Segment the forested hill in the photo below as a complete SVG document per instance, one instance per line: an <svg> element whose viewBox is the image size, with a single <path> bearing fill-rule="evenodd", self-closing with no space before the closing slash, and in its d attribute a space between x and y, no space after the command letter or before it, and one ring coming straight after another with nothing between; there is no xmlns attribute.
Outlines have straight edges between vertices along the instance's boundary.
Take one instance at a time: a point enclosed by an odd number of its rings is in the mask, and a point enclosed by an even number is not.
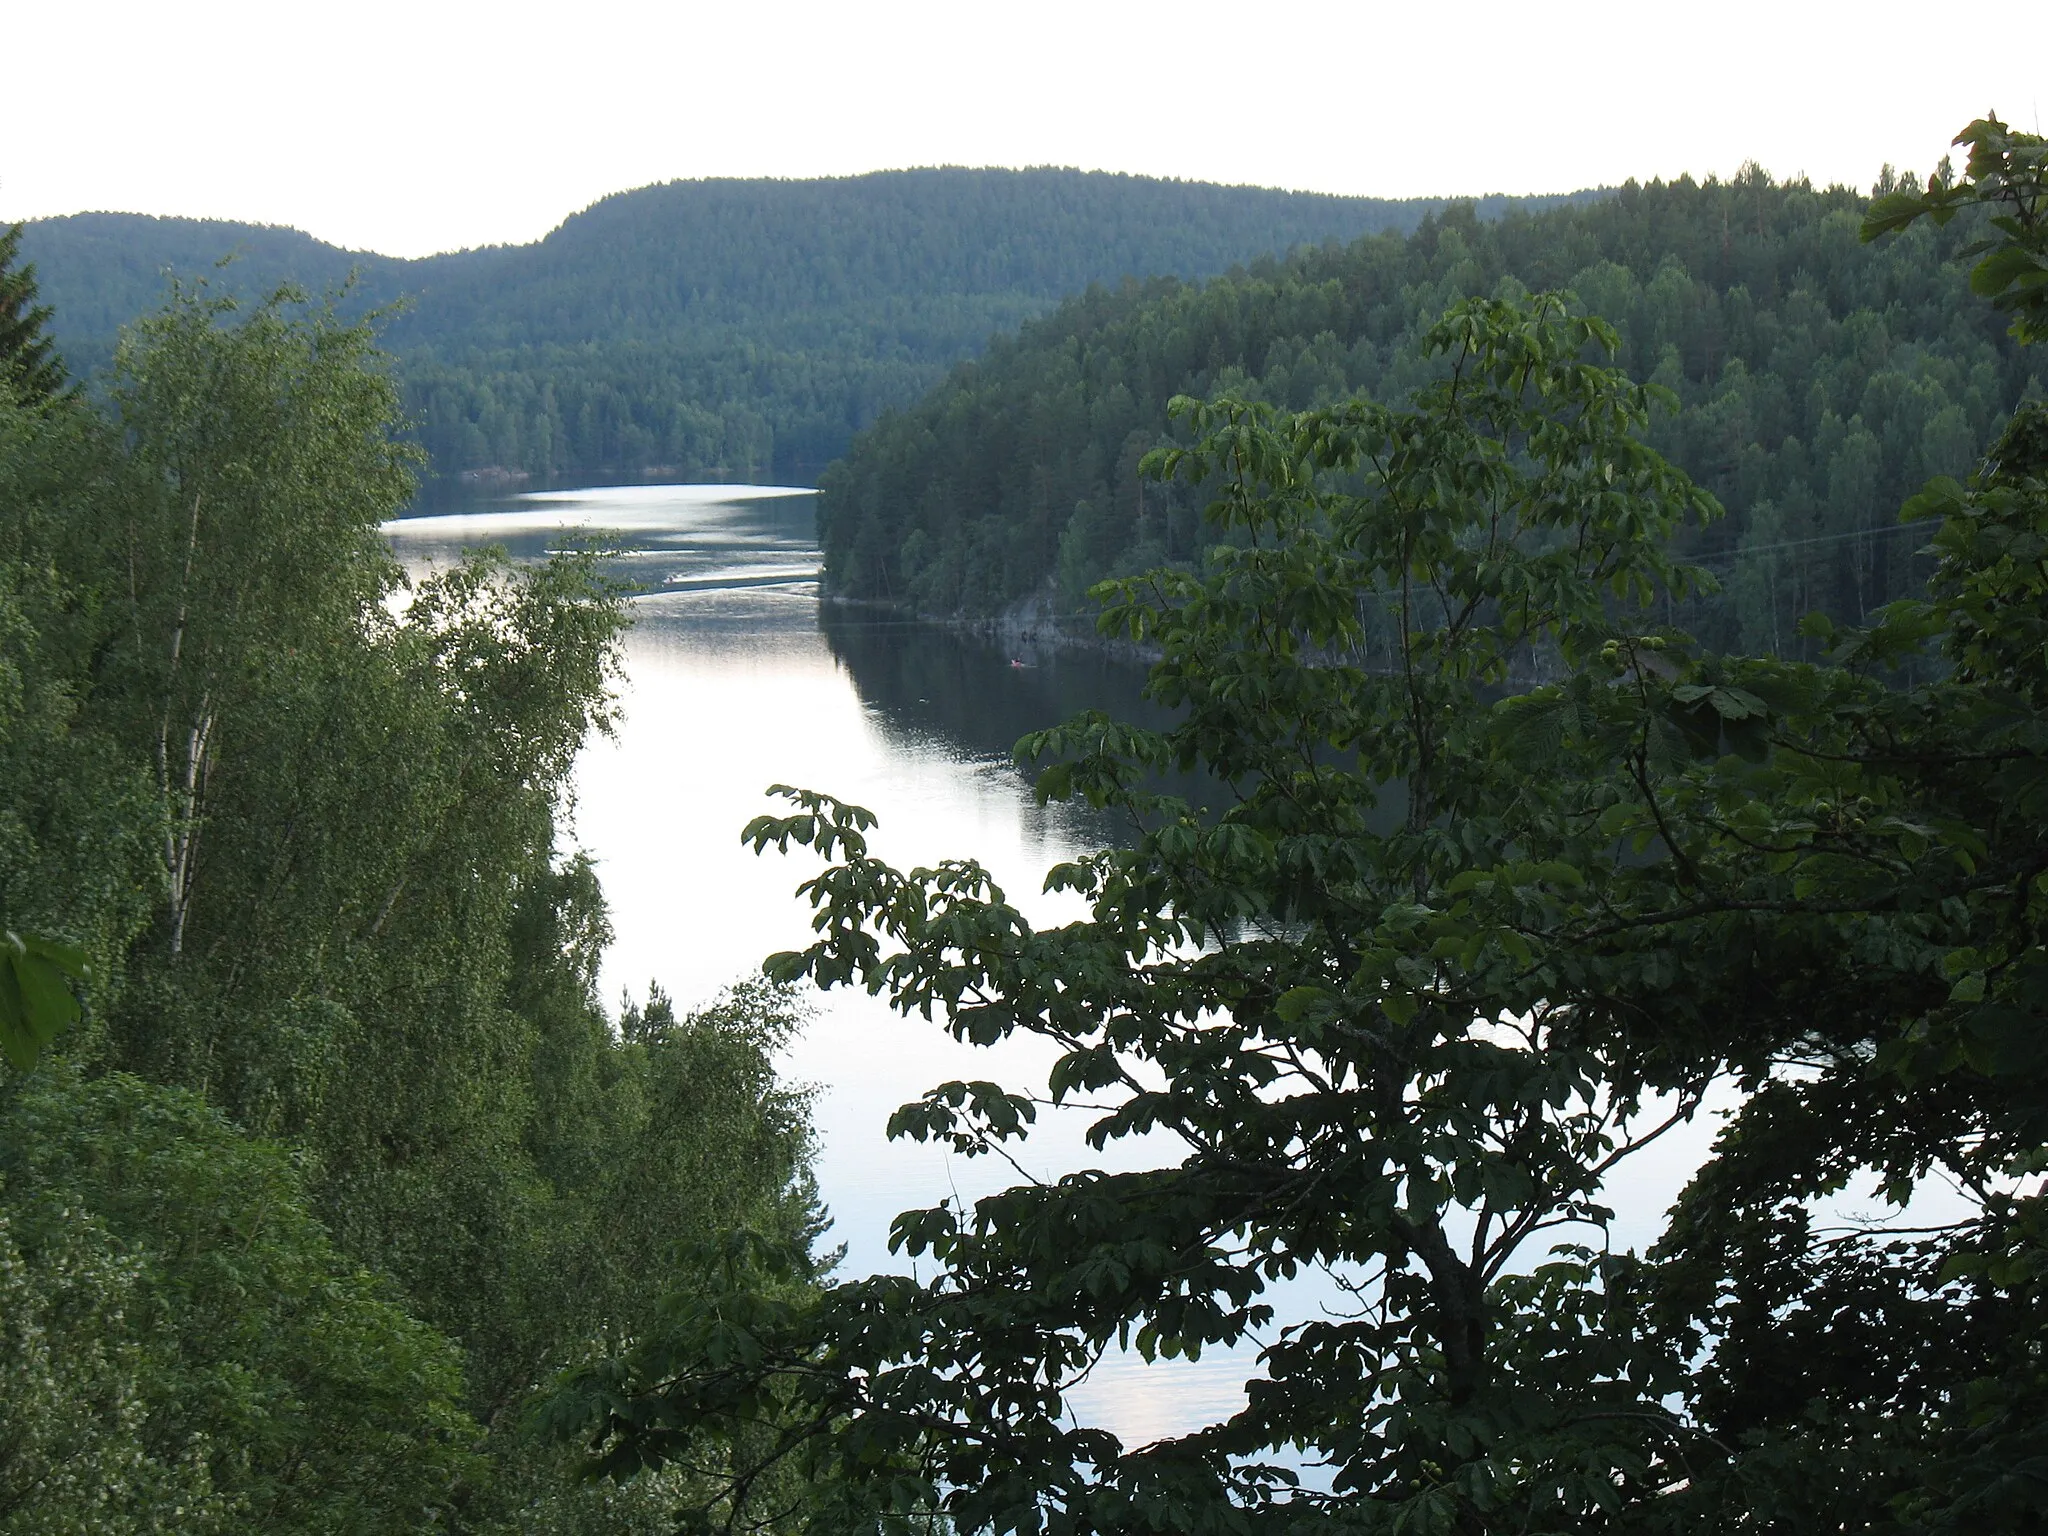
<svg viewBox="0 0 2048 1536"><path fill-rule="evenodd" d="M1724 595L1685 617L1717 641L1771 652L1793 647L1798 617L1816 608L1855 619L1924 578L1896 516L1902 497L1934 473L1965 474L2019 397L2043 386L1993 313L1972 298L1956 252L1973 237L1963 221L1866 246L1857 238L1864 196L1750 173L1735 181L1632 186L1607 199L1485 222L1457 209L1343 249L1314 248L1200 285L1166 280L1079 296L962 367L914 409L878 423L822 481L828 577L840 592L942 614L988 614L1035 594L1074 610L1093 580L1197 553L1197 496L1139 483L1139 459L1170 437L1166 406L1173 395L1235 393L1295 410L1362 391L1396 402L1429 374L1415 353L1419 335L1458 297L1563 287L1622 330L1621 366L1676 391L1683 408L1656 427L1653 442L1715 492L1728 510L1694 552L1727 583Z"/></svg>
<svg viewBox="0 0 2048 1536"><path fill-rule="evenodd" d="M980 347L991 333L977 312L1035 311L1093 283L1161 272L1206 276L1265 253L1390 229L1412 230L1445 199L1388 201L1049 169L1020 172L947 168L809 181L712 180L671 183L606 197L535 245L463 253L419 263L423 303L393 341L496 346L685 338L706 323L792 325L792 334L831 339L846 321L887 335L913 356ZM1496 197L1481 206L1495 217L1509 205Z"/></svg>
<svg viewBox="0 0 2048 1536"><path fill-rule="evenodd" d="M76 372L96 369L107 360L120 327L162 304L168 273L187 279L202 277L231 291L253 297L289 281L317 292L333 289L357 271L365 295L387 303L402 290L405 264L374 253L347 251L290 228L212 220L94 212L34 221L23 226L22 257L35 263L41 296L54 309L50 329ZM231 255L235 261L224 270L217 265Z"/></svg>
<svg viewBox="0 0 2048 1536"><path fill-rule="evenodd" d="M36 263L58 340L75 364L92 369L107 358L117 326L160 301L165 268L254 293L288 278L319 290L358 272L357 303L412 302L385 334L398 356L405 395L439 475L509 470L541 480L657 477L808 478L886 408L910 404L995 333L1046 311L1066 295L1131 275L1209 276L1266 253L1416 226L1445 199L1387 201L1061 170L930 169L821 180L713 180L670 183L606 197L538 242L405 261L336 249L290 229L115 214L85 214L29 224L22 254ZM1480 216L1566 199L1482 199ZM212 265L233 250L241 260L221 274Z"/></svg>

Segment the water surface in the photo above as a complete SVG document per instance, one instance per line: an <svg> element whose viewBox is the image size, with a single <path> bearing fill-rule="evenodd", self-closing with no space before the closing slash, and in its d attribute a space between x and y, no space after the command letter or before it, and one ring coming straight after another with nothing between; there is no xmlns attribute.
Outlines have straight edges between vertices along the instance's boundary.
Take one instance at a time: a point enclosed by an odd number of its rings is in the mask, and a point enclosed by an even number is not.
<svg viewBox="0 0 2048 1536"><path fill-rule="evenodd" d="M1010 654L985 641L865 609L820 604L812 495L757 487L637 487L517 497L458 515L408 519L388 527L409 566L445 565L483 543L529 560L584 537L616 542L612 566L636 586L617 731L584 751L575 778L574 841L596 858L617 934L601 982L613 999L657 981L684 1006L708 1001L774 951L806 944L808 912L793 890L820 866L809 852L757 857L740 846L740 829L777 805L765 791L782 782L827 791L878 813L873 849L902 867L973 856L1036 923L1081 915L1079 903L1039 893L1047 868L1098 846L1112 829L1087 810L1038 806L1010 754L1017 737L1089 707L1140 714L1141 669L1091 652ZM884 1138L889 1113L930 1086L952 1078L993 1078L1012 1088L1042 1090L1054 1050L1033 1039L981 1050L953 1043L939 1023L901 1017L861 991L817 995L815 1015L783 1065L789 1077L814 1086L821 1186L849 1276L904 1266L887 1252L888 1223L901 1210L984 1193L1016 1181L1011 1167ZM1214 1356L1195 1366L1108 1361L1077 1396L1078 1410L1138 1441L1207 1421L1239 1404L1246 1363ZM1094 1155L1082 1143L1085 1114L1045 1119L1018 1156L1026 1173L1048 1179L1081 1166L1132 1167L1175 1158L1171 1145L1129 1145Z"/></svg>

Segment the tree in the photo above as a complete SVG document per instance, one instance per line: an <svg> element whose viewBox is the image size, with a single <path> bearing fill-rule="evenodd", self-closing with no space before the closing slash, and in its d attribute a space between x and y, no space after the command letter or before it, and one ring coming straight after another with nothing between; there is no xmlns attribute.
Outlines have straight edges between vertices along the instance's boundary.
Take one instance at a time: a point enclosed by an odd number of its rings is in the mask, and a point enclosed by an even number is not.
<svg viewBox="0 0 2048 1536"><path fill-rule="evenodd" d="M1232 538L1201 576L1164 573L1121 587L1114 621L1163 651L1150 688L1184 723L1157 735L1089 716L1020 747L1055 759L1039 790L1132 812L1144 835L1048 877L1089 899L1088 920L1038 933L971 862L901 874L866 854L867 813L817 795L748 830L756 845L807 843L840 860L809 884L821 940L769 964L774 974L884 989L904 1011L940 1009L962 1039L1040 1032L1065 1051L1041 1097L949 1083L899 1114L893 1128L976 1153L1023 1132L1040 1102L1108 1096L1095 1144L1156 1127L1186 1143L1181 1162L1135 1175L1091 1173L898 1219L897 1245L939 1265L929 1284L891 1276L832 1288L809 1309L702 1305L624 1368L636 1391L584 1401L617 1466L660 1458L704 1429L799 1404L778 1445L858 1480L893 1475L906 1508L937 1501L969 1528L1202 1529L1242 1511L1463 1520L1516 1509L1566 1522L1665 1485L1690 1427L1663 1405L1683 1380L1680 1354L1639 1345L1631 1262L1582 1246L1532 1268L1529 1245L1561 1226L1598 1241L1604 1175L1701 1103L1717 1064L1703 1049L1628 1053L1623 988L1662 991L1680 980L1662 953L1589 964L1544 941L1674 877L1628 850L1657 836L1655 783L1683 750L1674 726L1630 735L1663 652L1609 615L1690 585L1662 544L1713 504L1639 441L1655 395L1579 357L1614 333L1546 300L1460 305L1430 337L1448 372L1407 411L1359 402L1285 418L1243 402L1184 406L1201 440L1158 466L1223 482L1211 517ZM1066 1390L1121 1339L1149 1355L1195 1355L1267 1330L1269 1281L1319 1267L1358 1289L1360 1317L1293 1325L1269 1345L1248 1409L1230 1421L1149 1449L1061 1422ZM1614 772L1530 775L1525 765L1581 719L1622 756ZM1206 769L1231 796L1218 815L1144 788L1167 766ZM1557 663L1575 674L1569 688L1503 704L1495 695L1519 671ZM1298 1451L1333 1464L1334 1493L1298 1488L1284 1461ZM1710 729L1717 699L1746 745L1755 731L1744 700L1702 689Z"/></svg>
<svg viewBox="0 0 2048 1536"><path fill-rule="evenodd" d="M91 1080L63 1062L0 1090L0 1419L0 1525L9 1530L374 1532L441 1529L475 1492L479 1429L461 1408L461 1358L455 1346L405 1313L389 1285L337 1253L308 1209L287 1152L246 1138L194 1096L114 1073Z"/></svg>
<svg viewBox="0 0 2048 1536"><path fill-rule="evenodd" d="M2048 1513L2043 1169L2048 1167L2048 650L2043 649L2048 417L2023 407L1970 482L1935 481L1906 514L1938 521L1929 596L1888 606L1866 631L1809 623L1826 664L1719 657L1641 621L1640 605L1689 581L1661 545L1710 504L1638 441L1650 397L1578 355L1611 334L1546 300L1456 308L1432 337L1450 370L1404 413L1363 401L1282 418L1238 402L1183 407L1201 435L1156 466L1222 480L1210 517L1232 536L1198 576L1166 573L1107 592L1110 622L1161 649L1150 688L1181 720L1161 734L1087 717L1021 745L1051 759L1039 790L1128 811L1136 837L1048 877L1089 900L1086 920L1038 932L967 861L900 873L867 854L868 813L814 793L748 830L757 845L811 844L834 862L806 885L820 938L770 969L830 985L860 982L976 1041L1029 1030L1064 1048L1043 1094L950 1083L898 1113L894 1128L981 1153L1025 1132L1041 1104L1083 1097L1103 1105L1095 1142L1163 1128L1187 1154L1143 1173L1090 1173L898 1218L894 1241L937 1273L859 1281L792 1304L758 1282L789 1267L773 1255L727 1266L724 1295L675 1311L671 1328L565 1392L558 1407L616 1471L664 1461L707 1432L738 1425L905 1511L940 1505L966 1527L1024 1531L1283 1529L1309 1518L1359 1531L2037 1530ZM1241 1413L1147 1448L1062 1421L1066 1391L1109 1346L1188 1355L1257 1334L1263 1347ZM1647 1253L1614 1251L1602 1188L1620 1161L1712 1101L1729 1117ZM1324 1267L1352 1289L1355 1316L1273 1318L1269 1282ZM1161 768L1205 769L1218 787L1208 814L1146 788ZM1881 1213L1830 1226L1823 1201L1861 1183ZM1944 1187L1957 1205L1930 1219L1912 1201Z"/></svg>
<svg viewBox="0 0 2048 1536"><path fill-rule="evenodd" d="M616 1493L576 1486L527 1422L534 1389L638 1330L682 1272L675 1250L742 1223L806 1249L817 1231L805 1100L777 1080L772 1059L794 1016L789 999L758 985L684 1020L650 1005L618 1039L595 993L609 922L590 862L560 853L572 763L589 733L608 721L624 604L592 551L522 569L488 550L433 576L407 578L379 531L406 504L412 460L370 329L284 292L247 310L197 289L129 333L113 381L118 427L77 394L30 408L0 396L0 1033L10 1055L0 1071L0 1520L7 1530L137 1529L659 1531L692 1479L681 1471ZM72 985L90 963L90 1015L52 1042L82 1011Z"/></svg>
<svg viewBox="0 0 2048 1536"><path fill-rule="evenodd" d="M113 390L145 491L130 503L114 538L128 571L125 662L135 703L149 718L159 791L170 816L164 847L169 899L163 939L172 956L181 952L199 878L201 845L224 732L232 736L270 669L249 665L257 654L314 661L353 636L365 611L396 585L399 573L376 530L411 498L416 454L397 437L395 387L369 362L373 337L368 323L341 323L331 305L301 321L290 313L306 296L283 288L231 326L237 303L201 289L175 291L166 310L141 322L117 352Z"/></svg>
<svg viewBox="0 0 2048 1536"><path fill-rule="evenodd" d="M58 551L73 531L106 514L130 489L112 436L74 393L27 404L0 390L0 687L0 893L0 1049L16 1071L28 1071L59 1033L82 1017L77 988L117 971L119 956L146 915L158 819L144 784L85 717L78 677L92 642L94 595L65 570Z"/></svg>
<svg viewBox="0 0 2048 1536"><path fill-rule="evenodd" d="M2012 334L2024 344L2048 341L2048 139L2011 130L1994 113L1967 126L1952 142L1969 150L1964 177L1958 180L1946 167L1928 180L1924 191L1902 186L1873 201L1861 232L1866 243L1911 226L1924 216L1943 227L1968 208L1986 209L1991 233L1972 244L1961 254L1979 258L1971 272L1971 289L1998 309L2013 313Z"/></svg>
<svg viewBox="0 0 2048 1536"><path fill-rule="evenodd" d="M45 328L53 316L51 308L36 303L38 291L33 263L16 266L22 227L18 223L0 232L0 381L21 405L34 406L57 398L66 388L66 375Z"/></svg>

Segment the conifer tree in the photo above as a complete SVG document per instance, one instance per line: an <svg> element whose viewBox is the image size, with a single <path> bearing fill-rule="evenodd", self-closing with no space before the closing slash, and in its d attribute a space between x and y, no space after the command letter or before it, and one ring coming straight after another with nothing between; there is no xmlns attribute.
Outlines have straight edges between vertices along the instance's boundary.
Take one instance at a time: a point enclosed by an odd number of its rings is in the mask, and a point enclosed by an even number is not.
<svg viewBox="0 0 2048 1536"><path fill-rule="evenodd" d="M22 226L17 223L0 233L0 377L22 405L33 406L54 398L66 389L66 374L44 329L52 314L50 307L36 304L38 294L33 263L16 266Z"/></svg>

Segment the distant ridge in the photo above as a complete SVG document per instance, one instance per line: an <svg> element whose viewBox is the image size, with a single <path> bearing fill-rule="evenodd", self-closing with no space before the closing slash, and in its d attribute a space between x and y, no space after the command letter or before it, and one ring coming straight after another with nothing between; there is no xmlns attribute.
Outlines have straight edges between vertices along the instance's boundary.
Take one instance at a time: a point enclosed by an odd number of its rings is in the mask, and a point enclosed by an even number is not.
<svg viewBox="0 0 2048 1536"><path fill-rule="evenodd" d="M375 253L346 251L291 227L113 212L87 212L27 222L22 255L37 264L41 296L55 308L54 332L75 362L99 361L122 325L163 301L167 271L185 277L204 276L239 292L270 288L291 281L313 290L326 290L342 282L354 267L378 276L410 265ZM230 272L216 273L216 264L231 254L238 258ZM395 280L379 291L396 296Z"/></svg>
<svg viewBox="0 0 2048 1536"><path fill-rule="evenodd" d="M1215 487L1149 482L1140 468L1153 449L1189 440L1170 400L1226 394L1297 412L1361 395L1397 404L1436 374L1421 345L1448 305L1467 297L1562 289L1617 328L1616 365L1668 392L1644 436L1716 497L1726 514L1684 537L1684 553L1717 575L1722 589L1667 606L1662 616L1716 650L1819 657L1801 622L1814 610L1857 625L1884 604L1926 590L1925 532L1898 520L1899 505L1932 476L1966 477L2020 400L2043 394L2041 358L2016 344L2003 317L1973 296L1964 250L1982 230L1967 219L1871 244L1858 239L1868 198L1856 189L1775 180L1753 167L1736 180L1634 184L1593 203L1483 223L1461 209L1432 219L1410 236L1311 249L1198 285L1165 281L1080 295L994 344L917 403L864 431L823 476L818 516L828 589L931 616L1043 626L1063 614L1086 632L1095 582L1201 558L1220 533L1201 516Z"/></svg>
<svg viewBox="0 0 2048 1536"><path fill-rule="evenodd" d="M248 295L287 281L326 291L356 273L355 305L410 304L385 332L437 473L501 484L707 476L806 480L887 408L906 406L989 340L1093 284L1164 275L1201 279L1286 250L1413 228L1455 200L1359 198L1078 171L929 168L822 180L682 180L614 194L571 216L541 241L407 260L336 248L292 228L94 212L29 223L22 246L56 312L55 335L76 369L102 366L121 323L161 302L166 269ZM1605 196L1588 190L1553 197L1472 199L1481 219Z"/></svg>

